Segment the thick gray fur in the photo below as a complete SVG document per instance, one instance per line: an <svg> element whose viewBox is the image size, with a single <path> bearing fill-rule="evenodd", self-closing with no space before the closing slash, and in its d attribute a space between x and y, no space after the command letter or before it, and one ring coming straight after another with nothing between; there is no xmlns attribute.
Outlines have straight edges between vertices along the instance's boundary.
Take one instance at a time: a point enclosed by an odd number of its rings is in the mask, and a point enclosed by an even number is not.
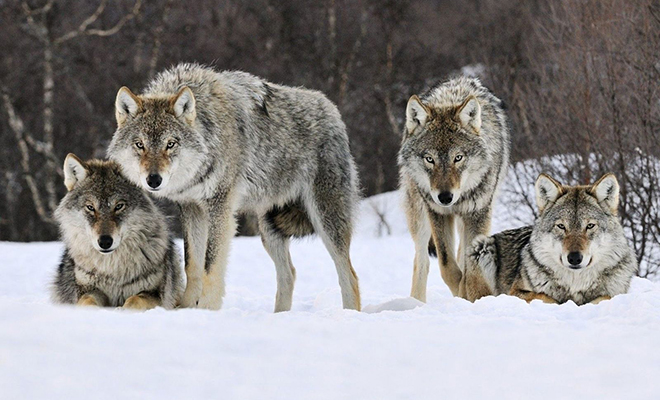
<svg viewBox="0 0 660 400"><path fill-rule="evenodd" d="M229 243L235 231L234 217L236 213L249 211L257 213L264 246L276 265L278 283L275 311L290 310L295 274L289 252L289 238L319 233L335 262L341 287L344 307L358 309L360 305L357 278L350 262L349 249L358 193L356 169L350 152L346 128L335 105L320 92L274 84L244 72L230 71L218 72L211 68L193 64L181 64L159 74L140 96L119 94L117 102L118 127L108 151L109 156L121 163L130 179L151 191L145 180L149 173L159 173L167 183L153 193L179 203L182 213L188 282L183 302L185 306L216 309L221 307ZM191 90L195 101L179 100L186 87ZM177 142L173 149L164 151L171 140ZM136 141L144 144L144 150L136 149Z"/></svg>
<svg viewBox="0 0 660 400"><path fill-rule="evenodd" d="M84 178L77 181L70 191L65 195L55 213L60 229L65 249L53 283L53 300L58 303L75 304L85 295L93 295L98 306L120 307L132 296L146 296L152 300L153 306L158 305L170 309L175 307L183 291L180 261L180 256L169 236L165 217L142 190L122 176L118 165L113 162L92 160L84 163L80 162L79 173L84 169ZM112 253L102 254L95 244L101 235L111 235L118 244ZM125 206L117 213L113 208L120 202ZM93 213L85 208L89 204L97 210Z"/></svg>
<svg viewBox="0 0 660 400"><path fill-rule="evenodd" d="M403 142L398 156L401 189L404 193L404 206L416 250L411 295L424 302L426 298L426 285L429 266L428 249L437 251L442 277L454 295L471 299L472 285L470 271L466 271L463 262L465 249L477 235L489 234L493 200L501 181L505 178L509 161L509 129L502 102L475 78L458 77L437 85L418 97L412 96L407 107ZM452 193L452 202L445 206L440 199L442 193ZM454 238L457 229L460 242L458 254L455 253Z"/></svg>
<svg viewBox="0 0 660 400"><path fill-rule="evenodd" d="M519 296L529 301L536 298L535 294L542 294L559 303L572 301L579 305L604 299L627 292L632 278L638 270L637 258L627 241L615 210L597 198L596 189L584 186L573 187L565 186L560 188L556 199L552 199L541 212L534 225L498 233L490 237L479 237L475 241L470 254L470 260L479 267L493 295L510 294ZM580 251L590 260L577 268L571 268L570 264L562 263L562 252ZM585 229L588 223L594 224L593 228Z"/></svg>

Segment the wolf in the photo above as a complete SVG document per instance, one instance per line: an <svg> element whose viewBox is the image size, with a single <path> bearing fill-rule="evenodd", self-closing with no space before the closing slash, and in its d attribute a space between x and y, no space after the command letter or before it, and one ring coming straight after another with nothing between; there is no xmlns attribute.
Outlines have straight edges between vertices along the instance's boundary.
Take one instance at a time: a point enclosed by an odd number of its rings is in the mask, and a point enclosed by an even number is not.
<svg viewBox="0 0 660 400"><path fill-rule="evenodd" d="M619 187L616 177L611 174L604 175L595 184L588 186L564 186L548 175L541 174L536 182L536 197L539 215L534 225L502 232L489 237L476 237L469 259L481 272L487 286L480 296L506 294L517 296L528 301L537 299L550 303L564 303L570 300L579 305L599 302L628 291L632 277L637 273L638 265L634 252L628 244L618 217Z"/></svg>
<svg viewBox="0 0 660 400"><path fill-rule="evenodd" d="M187 284L182 302L183 306L220 309L225 291L224 279L230 242L235 232L234 214L244 212L257 213L262 243L276 266L277 284L275 312L290 310L296 273L289 252L290 238L318 233L336 265L344 308L360 310L359 282L349 256L353 222L358 197L357 172L350 151L346 128L335 105L320 92L274 84L244 72L232 71L219 72L209 67L196 64L181 64L159 74L139 96L124 87L120 89L116 98L117 128L108 150L109 157L121 164L130 179L155 195L172 200L180 206L184 239L184 253Z"/></svg>
<svg viewBox="0 0 660 400"><path fill-rule="evenodd" d="M68 154L64 164L64 178L68 192L61 201L54 215L59 225L65 249L53 283L53 300L58 303L126 308L144 310L159 306L169 309L176 307L183 291L180 256L169 236L165 217L157 208L145 192L122 176L120 165L110 161L95 160L83 161L73 154Z"/></svg>
<svg viewBox="0 0 660 400"><path fill-rule="evenodd" d="M414 95L408 100L403 140L398 156L401 189L404 194L404 206L408 224L415 246L414 266L411 296L426 302L426 290L429 267L429 249L437 252L442 276L453 295L469 298L473 287L481 284L479 275L463 268L464 252L476 236L489 234L493 200L499 185L507 171L509 159L509 129L502 102L480 83L479 79L460 76L435 86L421 96ZM455 254L454 239L456 226L460 234L458 258Z"/></svg>

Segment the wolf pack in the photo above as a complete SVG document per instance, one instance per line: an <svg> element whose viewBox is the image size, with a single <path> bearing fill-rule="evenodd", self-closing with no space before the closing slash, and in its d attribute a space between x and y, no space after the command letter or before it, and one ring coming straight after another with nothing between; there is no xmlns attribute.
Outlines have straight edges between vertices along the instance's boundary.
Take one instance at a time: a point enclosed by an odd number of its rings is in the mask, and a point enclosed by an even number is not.
<svg viewBox="0 0 660 400"><path fill-rule="evenodd" d="M277 284L274 312L291 310L296 273L289 250L291 239L317 234L335 263L344 309L361 310L359 282L349 255L359 196L358 172L350 152L347 129L336 106L321 92L275 84L241 71L217 71L212 67L185 63L166 70L153 79L140 95L123 86L115 98L116 129L107 152L108 160L83 160L70 153L64 161L64 183L68 191L55 212L65 249L53 283L53 300L59 303L144 310L156 307L220 309L223 301L230 243L236 232L235 216L247 212L257 215L262 244L275 265ZM489 235L494 199L509 166L510 139L509 126L502 102L476 79L462 76L447 80L408 101L398 163L403 204L415 250L411 296L425 303L431 257L437 256L442 278L453 295L472 301L488 296L504 294L551 303L596 303L626 292L638 268L636 255L628 244L618 216L619 186L616 177L608 173L589 186L567 186L542 173L535 183L538 216L533 225ZM170 200L179 207L184 247L183 266L164 214L154 203L153 196Z"/></svg>

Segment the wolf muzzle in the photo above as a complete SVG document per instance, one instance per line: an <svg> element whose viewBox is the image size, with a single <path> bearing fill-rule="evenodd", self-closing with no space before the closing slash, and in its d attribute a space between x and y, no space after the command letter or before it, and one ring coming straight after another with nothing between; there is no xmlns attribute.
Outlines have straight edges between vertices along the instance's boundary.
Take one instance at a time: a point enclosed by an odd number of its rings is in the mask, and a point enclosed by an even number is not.
<svg viewBox="0 0 660 400"><path fill-rule="evenodd" d="M155 189L157 189L161 184L163 180L161 175L157 174L149 174L146 179L147 184L150 188Z"/></svg>

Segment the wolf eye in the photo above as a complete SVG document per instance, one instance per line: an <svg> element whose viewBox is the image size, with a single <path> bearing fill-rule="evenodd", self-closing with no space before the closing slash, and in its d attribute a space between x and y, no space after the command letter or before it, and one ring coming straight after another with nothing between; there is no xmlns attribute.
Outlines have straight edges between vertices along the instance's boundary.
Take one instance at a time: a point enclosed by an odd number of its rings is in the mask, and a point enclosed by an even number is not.
<svg viewBox="0 0 660 400"><path fill-rule="evenodd" d="M594 228L595 226L595 224L593 223L589 223L588 225L587 223L586 229L589 230Z"/></svg>
<svg viewBox="0 0 660 400"><path fill-rule="evenodd" d="M144 148L144 146L142 142L139 141L135 143L135 145L138 149L143 150Z"/></svg>
<svg viewBox="0 0 660 400"><path fill-rule="evenodd" d="M430 164L434 164L434 159L430 156L425 156L424 158L426 162L428 162Z"/></svg>
<svg viewBox="0 0 660 400"><path fill-rule="evenodd" d="M124 208L124 204L122 203L120 203L116 205L114 210L117 211L119 211L123 209Z"/></svg>
<svg viewBox="0 0 660 400"><path fill-rule="evenodd" d="M463 155L456 155L454 159L454 163L458 163L459 162L463 159Z"/></svg>
<svg viewBox="0 0 660 400"><path fill-rule="evenodd" d="M86 209L91 212L94 212L95 210L93 206L91 205L86 205Z"/></svg>
<svg viewBox="0 0 660 400"><path fill-rule="evenodd" d="M560 229L565 231L566 229L564 224L557 224L557 227Z"/></svg>
<svg viewBox="0 0 660 400"><path fill-rule="evenodd" d="M169 141L167 144L167 149L172 149L176 144L176 142L174 141Z"/></svg>

